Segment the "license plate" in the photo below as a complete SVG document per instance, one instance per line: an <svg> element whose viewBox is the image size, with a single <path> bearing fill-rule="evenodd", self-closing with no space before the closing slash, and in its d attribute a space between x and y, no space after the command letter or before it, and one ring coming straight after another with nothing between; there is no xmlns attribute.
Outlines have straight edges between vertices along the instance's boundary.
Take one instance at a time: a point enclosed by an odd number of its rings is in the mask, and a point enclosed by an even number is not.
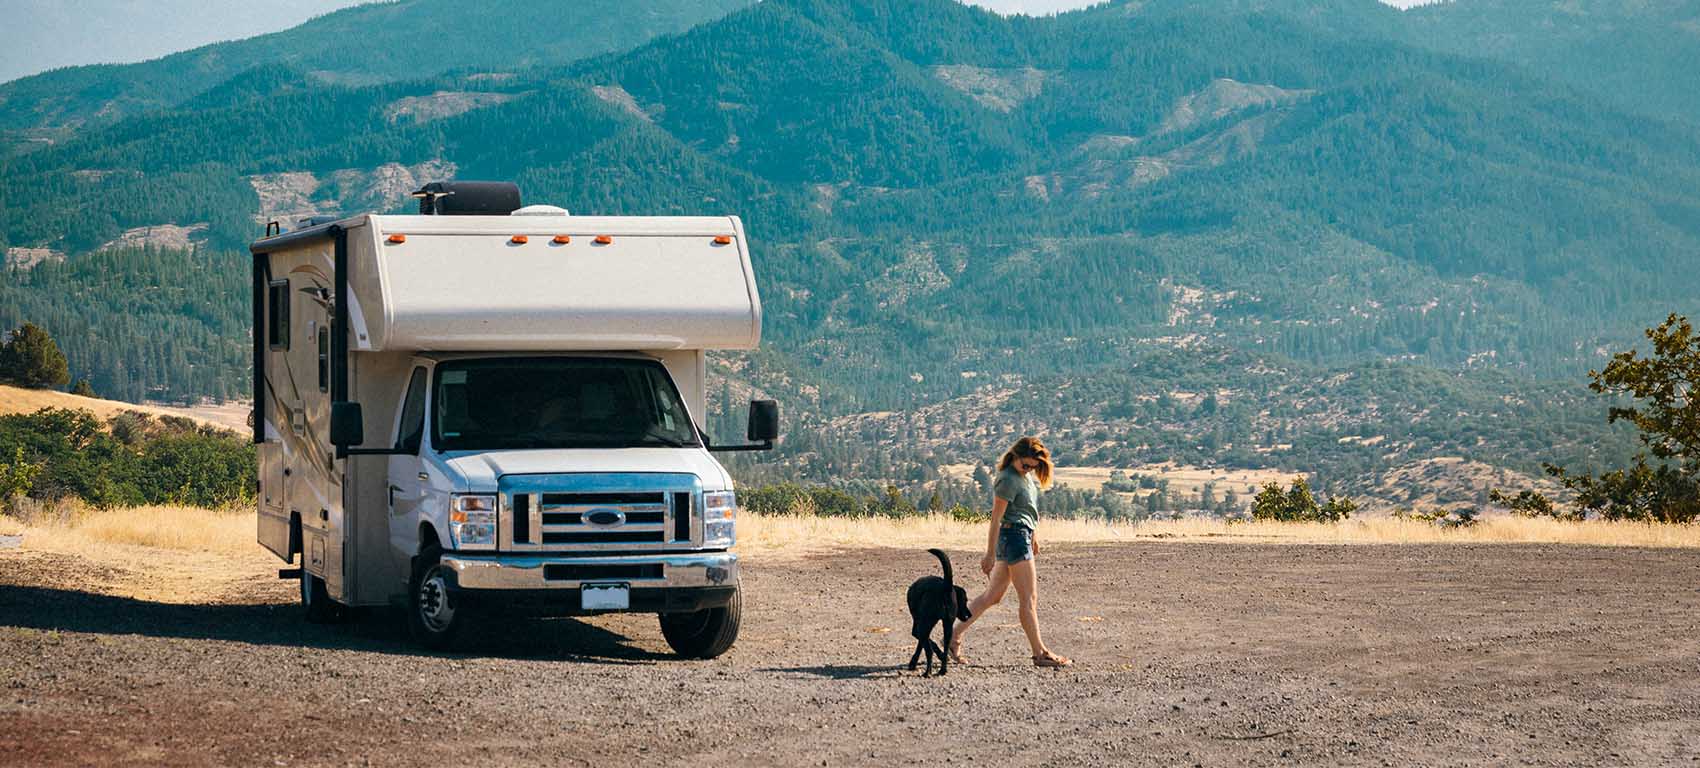
<svg viewBox="0 0 1700 768"><path fill-rule="evenodd" d="M630 606L630 592L628 584L586 584L581 586L581 606L583 610L627 610Z"/></svg>

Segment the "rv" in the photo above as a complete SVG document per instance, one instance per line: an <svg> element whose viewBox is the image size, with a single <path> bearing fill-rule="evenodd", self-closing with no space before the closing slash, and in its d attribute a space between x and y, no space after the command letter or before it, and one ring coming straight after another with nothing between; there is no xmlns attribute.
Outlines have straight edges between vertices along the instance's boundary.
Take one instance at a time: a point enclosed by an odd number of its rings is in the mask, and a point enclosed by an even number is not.
<svg viewBox="0 0 1700 768"><path fill-rule="evenodd" d="M755 348L760 338L761 308L744 230L737 217L580 217L551 206L521 207L517 186L488 182L437 182L419 191L420 215L363 215L276 232L252 244L254 439L258 449L258 542L290 565L279 576L298 579L307 620L333 622L354 606L403 605L412 637L428 647L444 648L477 626L479 610L523 607L561 616L627 611L657 613L667 644L684 657L711 658L730 649L738 633L741 608L734 485L713 451L771 449L779 428L773 401L751 402L746 444L714 445L701 427L706 411L706 350Z"/></svg>

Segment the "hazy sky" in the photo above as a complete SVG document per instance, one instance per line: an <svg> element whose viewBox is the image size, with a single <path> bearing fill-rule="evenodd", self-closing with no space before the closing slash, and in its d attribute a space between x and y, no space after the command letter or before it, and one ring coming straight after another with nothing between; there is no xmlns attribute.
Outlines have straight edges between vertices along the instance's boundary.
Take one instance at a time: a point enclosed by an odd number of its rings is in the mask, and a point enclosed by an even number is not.
<svg viewBox="0 0 1700 768"><path fill-rule="evenodd" d="M218 41L241 38L288 28L329 10L356 4L358 0L119 0L0 0L0 82L57 67L80 64L140 61ZM1091 5L1096 0L972 0L976 4L1005 13L1045 14ZM1383 0L1404 8L1421 0Z"/></svg>

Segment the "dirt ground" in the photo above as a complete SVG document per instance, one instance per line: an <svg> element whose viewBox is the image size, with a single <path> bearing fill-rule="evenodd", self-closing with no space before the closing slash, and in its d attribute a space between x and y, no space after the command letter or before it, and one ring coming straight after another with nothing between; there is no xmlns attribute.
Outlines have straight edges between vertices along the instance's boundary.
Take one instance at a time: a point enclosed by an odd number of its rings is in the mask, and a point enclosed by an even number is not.
<svg viewBox="0 0 1700 768"><path fill-rule="evenodd" d="M1053 646L1079 661L1070 671L1033 669L1014 623L1013 597L979 624L965 651L973 663L931 680L899 669L911 650L901 592L913 577L937 570L925 553L876 548L803 558L746 560L746 622L735 650L711 662L670 659L651 615L581 620L494 620L470 648L455 654L420 653L406 643L394 613L371 610L343 627L308 626L298 618L292 586L258 571L218 599L180 606L84 591L114 576L78 557L16 549L0 551L0 765L830 765L980 763L991 765L1692 765L1700 759L1700 563L1692 551L1533 545L1264 545L1140 542L1110 546L1052 546L1041 553L1042 621ZM960 571L974 570L972 552L953 552Z"/></svg>

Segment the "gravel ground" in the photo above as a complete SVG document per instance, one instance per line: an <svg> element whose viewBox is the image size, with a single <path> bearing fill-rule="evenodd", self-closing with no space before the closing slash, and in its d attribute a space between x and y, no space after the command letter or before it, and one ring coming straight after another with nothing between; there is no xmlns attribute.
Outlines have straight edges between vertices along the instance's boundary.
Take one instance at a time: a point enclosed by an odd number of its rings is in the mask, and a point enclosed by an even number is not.
<svg viewBox="0 0 1700 768"><path fill-rule="evenodd" d="M965 652L973 663L931 680L900 669L910 652L902 590L937 564L923 552L876 549L790 560L746 559L746 622L735 650L711 662L670 659L652 615L565 620L497 619L461 654L424 654L406 644L397 614L373 610L337 628L306 625L297 616L292 585L256 572L212 604L170 605L90 593L104 566L69 556L12 549L0 556L0 765L527 765L987 763L1001 765L1451 765L1700 764L1700 563L1693 552L1519 545L1315 546L1156 542L1097 547L1049 545L1040 562L1043 623L1052 646L1078 660L1070 670L1033 669L1014 621L1013 595L978 626ZM973 553L955 552L958 570L973 570Z"/></svg>

